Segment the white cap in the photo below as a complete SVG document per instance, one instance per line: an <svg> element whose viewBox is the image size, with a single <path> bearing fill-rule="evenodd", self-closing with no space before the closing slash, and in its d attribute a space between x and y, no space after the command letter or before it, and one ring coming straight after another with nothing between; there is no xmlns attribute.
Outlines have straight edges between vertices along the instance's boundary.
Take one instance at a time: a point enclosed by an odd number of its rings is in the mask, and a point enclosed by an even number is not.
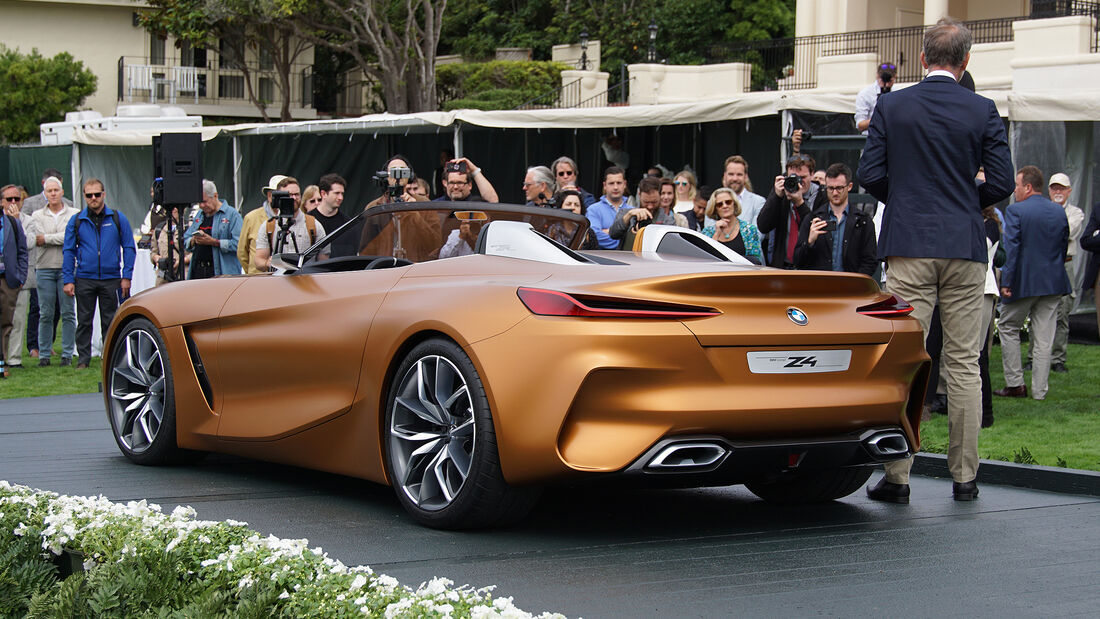
<svg viewBox="0 0 1100 619"><path fill-rule="evenodd" d="M1048 186L1056 185L1061 185L1065 187L1071 187L1071 183L1070 179L1067 174L1061 173L1057 173L1051 176Z"/></svg>
<svg viewBox="0 0 1100 619"><path fill-rule="evenodd" d="M287 177L284 175L278 175L278 174L270 177L268 184L262 190L263 192L276 190L279 183Z"/></svg>

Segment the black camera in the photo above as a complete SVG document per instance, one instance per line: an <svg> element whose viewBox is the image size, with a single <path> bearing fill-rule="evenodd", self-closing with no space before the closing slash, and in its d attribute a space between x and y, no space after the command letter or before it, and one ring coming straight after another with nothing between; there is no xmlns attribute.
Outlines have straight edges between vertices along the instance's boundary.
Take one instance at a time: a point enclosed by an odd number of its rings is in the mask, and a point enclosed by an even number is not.
<svg viewBox="0 0 1100 619"><path fill-rule="evenodd" d="M446 163L445 172L450 173L448 172L468 173L468 167L466 161L450 161Z"/></svg>
<svg viewBox="0 0 1100 619"><path fill-rule="evenodd" d="M837 227L837 220L830 220L832 221L827 221L824 230L828 232L832 232L836 231Z"/></svg>
<svg viewBox="0 0 1100 619"><path fill-rule="evenodd" d="M788 193L796 193L800 191L801 187L801 177L795 174L789 174L784 179L784 190Z"/></svg>
<svg viewBox="0 0 1100 619"><path fill-rule="evenodd" d="M294 200L290 193L284 190L272 191L272 208L276 213L278 218L283 219L293 219L295 215L296 207Z"/></svg>

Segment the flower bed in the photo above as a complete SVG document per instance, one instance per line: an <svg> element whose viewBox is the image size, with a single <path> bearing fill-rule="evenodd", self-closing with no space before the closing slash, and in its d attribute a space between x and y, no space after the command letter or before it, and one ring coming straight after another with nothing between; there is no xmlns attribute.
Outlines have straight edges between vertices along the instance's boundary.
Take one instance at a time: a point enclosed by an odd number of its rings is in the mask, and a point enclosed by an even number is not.
<svg viewBox="0 0 1100 619"><path fill-rule="evenodd" d="M0 482L0 616L136 616L343 617L362 615L385 617L532 617L512 604L512 598L492 598L491 588L454 587L448 579L436 578L414 590L365 566L349 567L329 557L319 548L308 549L308 541L262 537L241 522L196 521L193 508L179 507L165 515L157 505L141 501L118 504L101 497L71 497ZM66 568L75 556L75 570ZM540 617L561 617L547 612Z"/></svg>

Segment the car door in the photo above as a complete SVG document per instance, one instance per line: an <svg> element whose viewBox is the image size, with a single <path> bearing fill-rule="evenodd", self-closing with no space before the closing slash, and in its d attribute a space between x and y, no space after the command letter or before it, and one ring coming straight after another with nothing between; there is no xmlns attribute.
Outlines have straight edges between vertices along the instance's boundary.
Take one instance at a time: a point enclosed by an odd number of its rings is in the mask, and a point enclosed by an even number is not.
<svg viewBox="0 0 1100 619"><path fill-rule="evenodd" d="M355 394L368 333L375 315L384 297L406 271L406 267L379 270L250 277L227 301L220 315L220 332L217 345L215 374L222 393L218 437L242 440L271 440L290 435L346 412Z"/></svg>

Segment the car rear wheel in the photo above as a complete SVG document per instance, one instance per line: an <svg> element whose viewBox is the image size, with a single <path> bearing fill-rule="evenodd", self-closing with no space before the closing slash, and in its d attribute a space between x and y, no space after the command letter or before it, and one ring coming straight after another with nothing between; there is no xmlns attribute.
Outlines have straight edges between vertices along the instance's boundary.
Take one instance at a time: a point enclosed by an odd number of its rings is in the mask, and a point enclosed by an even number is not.
<svg viewBox="0 0 1100 619"><path fill-rule="evenodd" d="M427 526L450 529L480 527L506 524L522 518L530 509L538 495L536 488L513 488L505 482L501 471L491 413L483 385L473 364L461 348L449 339L431 339L419 344L407 354L398 368L387 399L385 426L386 464L390 480L402 505L418 521Z"/></svg>
<svg viewBox="0 0 1100 619"><path fill-rule="evenodd" d="M773 478L745 483L746 487L757 496L770 502L791 504L825 502L848 496L863 486L872 474L872 467L850 467L832 470L792 473Z"/></svg>
<svg viewBox="0 0 1100 619"><path fill-rule="evenodd" d="M109 362L106 395L107 412L115 440L123 454L133 462L148 465L165 464L191 459L200 453L181 449L177 446L173 387L170 362L158 330L149 320L138 318L127 324L116 337Z"/></svg>

